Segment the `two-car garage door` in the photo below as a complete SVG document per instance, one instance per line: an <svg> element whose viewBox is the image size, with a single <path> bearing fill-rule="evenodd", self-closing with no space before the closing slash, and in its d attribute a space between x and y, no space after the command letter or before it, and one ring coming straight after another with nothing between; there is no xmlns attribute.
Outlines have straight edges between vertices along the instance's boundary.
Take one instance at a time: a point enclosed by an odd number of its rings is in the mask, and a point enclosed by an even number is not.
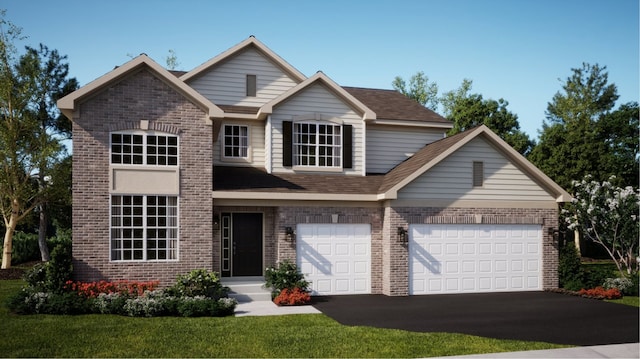
<svg viewBox="0 0 640 359"><path fill-rule="evenodd" d="M541 225L458 225L454 224L438 225L410 225L409 254L409 291L411 295L425 294L491 292L542 290L541 269L542 258Z"/></svg>

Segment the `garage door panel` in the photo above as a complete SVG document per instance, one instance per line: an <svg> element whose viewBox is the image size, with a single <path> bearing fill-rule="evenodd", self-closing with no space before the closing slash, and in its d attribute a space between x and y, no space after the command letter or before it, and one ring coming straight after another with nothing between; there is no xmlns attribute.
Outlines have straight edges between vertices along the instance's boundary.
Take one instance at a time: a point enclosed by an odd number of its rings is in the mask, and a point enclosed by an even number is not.
<svg viewBox="0 0 640 359"><path fill-rule="evenodd" d="M537 225L411 225L410 231L409 250L410 294L424 294L503 291L541 290L541 227Z"/></svg>
<svg viewBox="0 0 640 359"><path fill-rule="evenodd" d="M371 252L370 225L356 224L299 224L297 228L297 263L302 272L310 283L313 295L371 293Z"/></svg>

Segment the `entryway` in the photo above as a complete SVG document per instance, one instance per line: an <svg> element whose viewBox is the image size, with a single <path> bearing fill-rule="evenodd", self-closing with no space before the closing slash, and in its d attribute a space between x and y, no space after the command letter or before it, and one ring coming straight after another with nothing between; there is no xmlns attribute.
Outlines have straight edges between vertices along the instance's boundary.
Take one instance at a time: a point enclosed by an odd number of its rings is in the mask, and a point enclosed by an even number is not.
<svg viewBox="0 0 640 359"><path fill-rule="evenodd" d="M263 276L264 267L263 258L263 213L222 213L221 220L222 276L227 277Z"/></svg>

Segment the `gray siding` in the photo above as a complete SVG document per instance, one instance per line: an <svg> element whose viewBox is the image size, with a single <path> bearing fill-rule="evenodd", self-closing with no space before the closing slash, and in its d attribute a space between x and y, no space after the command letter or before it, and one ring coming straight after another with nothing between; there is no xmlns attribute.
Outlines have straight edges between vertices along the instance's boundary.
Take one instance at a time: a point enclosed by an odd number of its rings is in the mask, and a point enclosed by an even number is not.
<svg viewBox="0 0 640 359"><path fill-rule="evenodd" d="M524 173L515 166L499 152L481 138L476 138L399 191L398 199L435 199L468 200L513 200L546 201L555 199ZM474 188L472 185L472 161L484 161L484 186Z"/></svg>
<svg viewBox="0 0 640 359"><path fill-rule="evenodd" d="M428 144L443 138L446 131L442 129L428 129L416 127L399 127L372 125L367 126L366 146L367 150L366 162L366 171L369 173L386 173L400 163Z"/></svg>
<svg viewBox="0 0 640 359"><path fill-rule="evenodd" d="M216 66L207 73L189 82L192 87L215 104L259 107L295 86L297 83L265 57L257 50L249 48L230 59ZM246 74L257 75L257 97L246 97Z"/></svg>

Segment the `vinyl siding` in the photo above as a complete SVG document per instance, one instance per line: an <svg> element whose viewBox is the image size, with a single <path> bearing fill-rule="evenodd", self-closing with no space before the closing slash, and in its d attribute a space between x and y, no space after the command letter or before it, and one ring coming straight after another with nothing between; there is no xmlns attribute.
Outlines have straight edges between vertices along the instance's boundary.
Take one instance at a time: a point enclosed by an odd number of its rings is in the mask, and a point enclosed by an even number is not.
<svg viewBox="0 0 640 359"><path fill-rule="evenodd" d="M342 170L346 174L361 174L363 159L363 128L362 117L321 84L314 84L296 95L273 110L272 119L272 151L271 155L273 168L273 172L294 172L291 168L282 167L283 153L282 121L294 121L300 116L320 114L323 120L334 119L353 126L353 168Z"/></svg>
<svg viewBox="0 0 640 359"><path fill-rule="evenodd" d="M366 169L368 173L386 173L400 163L428 144L444 137L445 130L439 129L429 129L414 127L400 127L368 125L367 130L366 142L367 154L366 158L367 164Z"/></svg>
<svg viewBox="0 0 640 359"><path fill-rule="evenodd" d="M213 153L214 165L235 166L240 166L265 167L265 126L263 122L224 122L220 132L213 147ZM222 161L223 129L225 124L242 125L249 126L249 142L250 160L249 162L235 161Z"/></svg>
<svg viewBox="0 0 640 359"><path fill-rule="evenodd" d="M453 154L399 191L398 199L435 199L468 200L485 200L506 201L510 200L527 201L546 201L553 200L553 197L515 166L499 152L481 138L476 138ZM473 161L484 161L484 186L474 188L472 184L472 171Z"/></svg>
<svg viewBox="0 0 640 359"><path fill-rule="evenodd" d="M234 57L220 64L205 74L189 82L192 87L215 104L259 107L295 86L296 82L255 49L249 48ZM249 74L257 76L257 97L246 97L246 76Z"/></svg>

